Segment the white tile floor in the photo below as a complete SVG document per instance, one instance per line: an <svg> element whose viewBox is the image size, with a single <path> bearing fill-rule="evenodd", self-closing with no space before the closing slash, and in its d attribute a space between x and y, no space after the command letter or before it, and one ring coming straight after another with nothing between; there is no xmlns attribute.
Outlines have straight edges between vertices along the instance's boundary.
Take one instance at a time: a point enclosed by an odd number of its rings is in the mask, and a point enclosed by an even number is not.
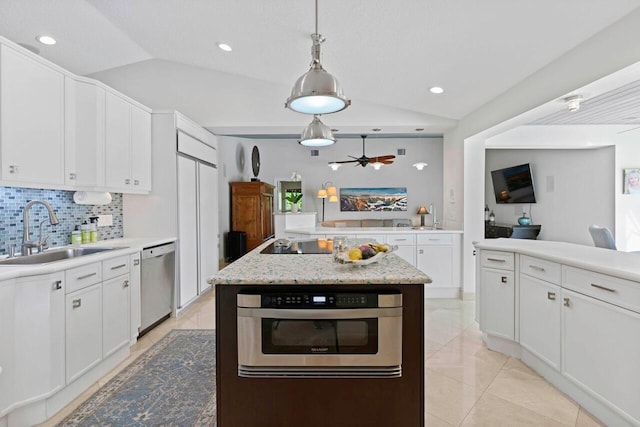
<svg viewBox="0 0 640 427"><path fill-rule="evenodd" d="M427 300L425 309L426 425L438 427L461 426L577 426L581 427L602 426L598 421L577 404L519 361L487 349L482 342L480 333L474 319L475 302L471 301L449 300ZM172 329L215 329L215 300L213 292L209 292L187 309L177 318L169 319L140 339L132 349L131 354L123 363L95 384L43 426L55 426L101 386Z"/></svg>

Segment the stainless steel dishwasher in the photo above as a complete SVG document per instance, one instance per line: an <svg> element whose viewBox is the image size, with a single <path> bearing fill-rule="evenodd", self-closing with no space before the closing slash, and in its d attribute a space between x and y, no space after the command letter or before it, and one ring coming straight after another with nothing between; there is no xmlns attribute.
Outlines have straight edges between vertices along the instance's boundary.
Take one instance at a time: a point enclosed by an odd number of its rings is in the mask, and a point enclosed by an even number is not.
<svg viewBox="0 0 640 427"><path fill-rule="evenodd" d="M140 337L159 323L170 316L172 311L175 282L175 242L146 248L142 252L141 275L141 318Z"/></svg>

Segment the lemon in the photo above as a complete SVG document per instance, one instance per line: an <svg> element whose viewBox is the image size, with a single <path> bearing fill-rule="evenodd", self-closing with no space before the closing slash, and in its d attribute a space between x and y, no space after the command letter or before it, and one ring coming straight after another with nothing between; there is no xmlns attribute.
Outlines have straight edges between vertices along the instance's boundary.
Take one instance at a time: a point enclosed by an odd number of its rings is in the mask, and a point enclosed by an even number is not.
<svg viewBox="0 0 640 427"><path fill-rule="evenodd" d="M362 258L362 251L358 248L353 248L349 251L348 256L349 254L349 259L354 260L361 260Z"/></svg>

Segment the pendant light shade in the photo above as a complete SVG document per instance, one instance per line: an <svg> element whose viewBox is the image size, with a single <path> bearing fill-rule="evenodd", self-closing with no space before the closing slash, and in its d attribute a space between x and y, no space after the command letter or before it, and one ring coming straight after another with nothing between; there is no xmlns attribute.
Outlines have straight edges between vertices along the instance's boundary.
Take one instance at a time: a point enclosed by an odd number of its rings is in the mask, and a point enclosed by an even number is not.
<svg viewBox="0 0 640 427"><path fill-rule="evenodd" d="M296 112L307 114L326 114L341 111L350 105L351 101L345 97L340 84L334 76L329 73L323 68L320 60L321 50L321 45L326 39L318 33L318 2L315 0L315 32L311 36L313 42L312 47L312 61L309 71L300 77L293 86L290 97L286 101L285 106Z"/></svg>
<svg viewBox="0 0 640 427"><path fill-rule="evenodd" d="M315 147L327 146L336 143L335 139L332 134L331 129L320 121L319 116L315 115L313 120L303 131L299 142L301 145Z"/></svg>

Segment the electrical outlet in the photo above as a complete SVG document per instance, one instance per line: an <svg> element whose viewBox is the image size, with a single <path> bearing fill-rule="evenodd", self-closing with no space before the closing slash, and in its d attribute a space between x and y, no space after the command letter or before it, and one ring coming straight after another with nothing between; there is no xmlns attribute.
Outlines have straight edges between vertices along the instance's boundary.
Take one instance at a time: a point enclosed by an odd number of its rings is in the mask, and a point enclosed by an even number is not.
<svg viewBox="0 0 640 427"><path fill-rule="evenodd" d="M113 225L113 215L109 214L107 215L98 215L98 227L111 226Z"/></svg>

